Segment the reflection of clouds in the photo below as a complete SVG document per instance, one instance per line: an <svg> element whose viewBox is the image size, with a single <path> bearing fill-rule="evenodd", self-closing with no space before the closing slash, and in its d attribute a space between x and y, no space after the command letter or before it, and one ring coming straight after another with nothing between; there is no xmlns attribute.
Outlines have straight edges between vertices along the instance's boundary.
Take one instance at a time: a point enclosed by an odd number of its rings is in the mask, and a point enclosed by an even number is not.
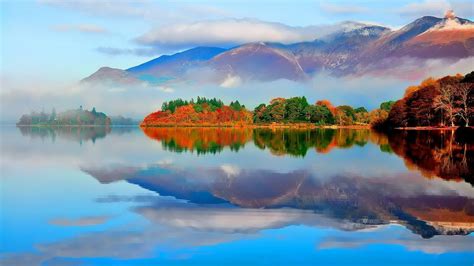
<svg viewBox="0 0 474 266"><path fill-rule="evenodd" d="M359 248L367 245L376 244L386 244L401 245L411 251L421 251L425 253L440 254L450 252L474 252L474 240L472 237L460 236L436 236L430 239L425 239L413 234L406 230L398 226L389 226L387 230L385 226L370 232L370 234L366 233L352 234L337 233L324 239L316 247L320 249L327 249L344 248L348 249Z"/></svg>
<svg viewBox="0 0 474 266"><path fill-rule="evenodd" d="M231 177L239 175L241 170L240 169L240 168L234 165L226 164L222 164L220 168L226 173L228 177Z"/></svg>
<svg viewBox="0 0 474 266"><path fill-rule="evenodd" d="M177 204L174 206L150 206L137 208L136 212L140 214L155 224L163 225L175 228L189 228L200 231L210 232L233 233L254 233L266 229L270 229L281 228L292 225L307 225L325 227L338 228L344 230L353 230L362 229L370 226L363 225L352 223L348 221L332 219L310 211L285 208L283 209L253 209L210 207L201 207L197 205L189 204Z"/></svg>
<svg viewBox="0 0 474 266"><path fill-rule="evenodd" d="M261 232L268 229L278 229L293 225L301 225L313 227L319 227L338 228L344 231L330 231L329 235L323 236L322 242L316 243L318 249L356 248L372 244L402 245L411 251L421 251L425 253L434 253L474 251L472 237L453 236L437 237L430 239L423 239L400 226L378 226L360 225L347 221L328 218L310 211L285 208L281 209L244 209L231 207L227 205L210 205L205 206L177 201L169 198L156 197L154 199L147 195L139 195L135 197L111 197L112 201L131 200L145 201L154 204L135 208L135 212L145 217L151 224L143 225L142 223L130 224L100 232L85 233L76 237L62 240L53 243L41 244L36 245L38 252L32 253L26 253L6 254L1 262L14 265L33 265L48 264L55 261L72 263L79 259L109 258L113 260L143 259L154 258L171 251L176 256L186 256L198 251L192 248L216 245L241 240L266 237Z"/></svg>
<svg viewBox="0 0 474 266"><path fill-rule="evenodd" d="M87 233L74 238L67 239L49 244L38 244L37 247L39 254L29 253L24 253L6 254L2 262L6 265L41 265L57 258L100 258L125 259L132 259L151 258L156 257L156 250L164 252L171 249L182 249L191 247L208 246L249 237L250 236L239 234L225 234L217 232L203 232L185 229L177 230L173 230L169 228L155 225L151 227L147 227L143 230L128 231L124 228L120 228L103 232ZM129 227L136 227L132 225Z"/></svg>
<svg viewBox="0 0 474 266"><path fill-rule="evenodd" d="M117 228L102 232L87 233L74 238L62 240L54 243L37 245L38 254L26 253L9 254L3 262L18 265L39 265L60 258L96 258L129 259L152 258L157 256L156 251L163 252L172 249L181 249L206 246L256 237L261 230L280 228L296 224L305 224L314 226L335 227L345 230L353 230L360 229L360 226L347 222L339 222L308 211L289 209L270 210L260 209L244 209L232 208L224 206L204 207L198 205L180 202L176 200L157 198L153 206L139 207L134 210L151 221L152 225L146 227L142 230L131 230L123 228ZM128 200L132 198L117 197L113 200ZM127 225L126 228L142 228L136 225ZM137 197L133 199L140 199L145 201L153 199Z"/></svg>
<svg viewBox="0 0 474 266"><path fill-rule="evenodd" d="M90 226L103 224L108 221L110 217L106 216L91 216L89 217L81 217L76 219L66 218L56 218L49 221L50 224L61 226Z"/></svg>

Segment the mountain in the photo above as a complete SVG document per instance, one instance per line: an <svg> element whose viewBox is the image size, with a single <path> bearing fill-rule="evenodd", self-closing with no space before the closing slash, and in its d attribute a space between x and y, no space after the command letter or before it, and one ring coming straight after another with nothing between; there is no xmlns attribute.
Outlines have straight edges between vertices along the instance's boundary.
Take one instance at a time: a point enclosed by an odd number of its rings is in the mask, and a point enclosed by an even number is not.
<svg viewBox="0 0 474 266"><path fill-rule="evenodd" d="M114 68L106 67L101 67L100 69L91 75L81 80L82 85L83 84L109 83L115 83L127 85L132 85L137 84L141 82L140 80L136 78L128 72L124 70Z"/></svg>
<svg viewBox="0 0 474 266"><path fill-rule="evenodd" d="M429 16L425 16L413 22L398 30L389 33L383 36L370 45L363 53L361 63L365 63L369 64L376 59L380 59L388 57L401 57L406 56L418 58L446 58L451 57L462 58L474 55L474 23L466 19L446 17L443 19Z"/></svg>
<svg viewBox="0 0 474 266"><path fill-rule="evenodd" d="M225 52L216 56L210 60L209 65L220 73L226 74L223 76L238 76L244 79L255 80L261 80L265 81L283 78L283 79L296 80L303 79L306 75L295 56L290 52L267 45L264 43L253 43L240 46Z"/></svg>
<svg viewBox="0 0 474 266"><path fill-rule="evenodd" d="M175 77L184 74L187 69L198 66L199 64L208 60L226 51L226 49L214 47L197 47L172 55L164 55L140 65L127 69L126 71L136 76L150 75L164 77Z"/></svg>
<svg viewBox="0 0 474 266"><path fill-rule="evenodd" d="M392 30L386 27L355 22L344 22L339 30L312 41L289 44L273 43L250 43L227 49L212 47L198 47L171 55L164 55L140 65L124 70L109 68L102 68L84 80L88 82L111 82L130 84L143 81L153 84L165 83L172 80L206 79L205 75L189 75L189 73L213 73L207 81L221 83L227 78L235 77L243 81L253 80L266 81L285 79L298 81L306 79L315 73L325 71L338 76L361 74L374 71L387 71L399 65L400 60L407 58L414 58L419 62L429 59L459 59L474 56L474 25L472 21L454 16L451 11L443 18L428 16L422 17L397 30Z"/></svg>

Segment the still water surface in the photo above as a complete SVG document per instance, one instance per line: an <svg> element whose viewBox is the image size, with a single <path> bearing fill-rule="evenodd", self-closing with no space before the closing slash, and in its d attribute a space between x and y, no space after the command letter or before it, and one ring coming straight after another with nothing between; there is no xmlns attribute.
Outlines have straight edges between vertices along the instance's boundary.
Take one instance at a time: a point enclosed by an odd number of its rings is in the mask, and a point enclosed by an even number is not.
<svg viewBox="0 0 474 266"><path fill-rule="evenodd" d="M405 131L388 136L365 130L300 130L181 128L140 129L136 128L61 128L57 129L1 127L1 156L0 265L281 265L473 265L474 257L474 145L468 141L457 139L451 131Z"/></svg>

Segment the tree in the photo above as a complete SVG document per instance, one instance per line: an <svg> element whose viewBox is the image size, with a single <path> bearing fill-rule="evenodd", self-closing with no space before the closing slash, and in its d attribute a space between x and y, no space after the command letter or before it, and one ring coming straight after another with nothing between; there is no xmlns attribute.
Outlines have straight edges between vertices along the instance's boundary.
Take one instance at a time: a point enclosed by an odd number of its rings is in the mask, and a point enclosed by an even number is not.
<svg viewBox="0 0 474 266"><path fill-rule="evenodd" d="M468 127L469 125L469 119L473 112L474 114L474 108L473 104L471 104L473 95L472 97L473 86L474 88L473 83L469 84L470 83L460 83L458 86L457 93L456 93L459 98L460 106L460 107L455 109L456 114L455 115L459 117L465 122L465 126Z"/></svg>
<svg viewBox="0 0 474 266"><path fill-rule="evenodd" d="M231 102L229 106L235 111L240 111L243 107L244 106L240 104L238 100L234 102Z"/></svg>
<svg viewBox="0 0 474 266"><path fill-rule="evenodd" d="M388 111L386 112L390 112L390 110L395 102L396 101L385 101L387 102L382 102L380 105L380 109L383 110Z"/></svg>
<svg viewBox="0 0 474 266"><path fill-rule="evenodd" d="M305 108L309 105L305 97L304 96L302 97L293 97L289 99L286 100L286 111L285 118L290 122L294 122L303 121L305 120L305 116L304 112Z"/></svg>
<svg viewBox="0 0 474 266"><path fill-rule="evenodd" d="M447 118L449 123L450 123L451 127L454 127L455 106L455 100L454 87L450 85L445 85L447 86L441 86L439 90L440 94L433 99L433 105L436 111L437 110L441 110L443 114L442 120L444 120L444 118Z"/></svg>
<svg viewBox="0 0 474 266"><path fill-rule="evenodd" d="M320 100L316 102L316 105L322 106L326 106L331 112L334 116L336 113L336 109L329 100Z"/></svg>
<svg viewBox="0 0 474 266"><path fill-rule="evenodd" d="M56 110L53 106L53 108L50 116L50 120L51 122L55 120L56 120L56 115L57 117Z"/></svg>
<svg viewBox="0 0 474 266"><path fill-rule="evenodd" d="M285 99L283 98L276 98L271 100L270 104L267 109L267 113L268 112L266 116L268 119L267 121L277 122L281 122L285 119L286 113L286 107L287 103Z"/></svg>
<svg viewBox="0 0 474 266"><path fill-rule="evenodd" d="M321 125L329 124L333 124L334 122L334 118L332 114L326 106L312 105L310 105L305 108L305 117L306 121L307 121Z"/></svg>

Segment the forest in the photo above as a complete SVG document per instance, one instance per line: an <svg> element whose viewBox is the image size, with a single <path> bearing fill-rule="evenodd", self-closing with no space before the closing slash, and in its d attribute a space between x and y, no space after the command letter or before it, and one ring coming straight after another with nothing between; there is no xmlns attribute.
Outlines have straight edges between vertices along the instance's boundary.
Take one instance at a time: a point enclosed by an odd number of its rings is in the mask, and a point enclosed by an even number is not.
<svg viewBox="0 0 474 266"><path fill-rule="evenodd" d="M84 110L81 105L78 109L70 110L58 113L57 114L55 108L52 109L51 113L46 113L44 110L40 112L36 112L34 111L29 114L22 115L17 125L22 126L63 126L67 125L88 126L111 126L111 120L105 113L96 111L95 107L90 111Z"/></svg>
<svg viewBox="0 0 474 266"><path fill-rule="evenodd" d="M403 98L395 102L391 108L387 119L379 121L378 127L392 128L415 127L456 127L461 126L466 127L471 126L471 122L474 118L474 71L464 76L459 74L455 76L447 76L439 79L429 78L425 80L418 86L411 86L407 88Z"/></svg>
<svg viewBox="0 0 474 266"><path fill-rule="evenodd" d="M348 105L334 106L329 100L320 100L313 104L308 103L307 99L304 97L280 98L272 99L269 104L260 104L251 112L243 105L238 101L232 101L229 105L225 105L222 100L214 98L210 99L203 97L198 97L197 100L191 99L190 101L179 99L163 102L161 110L148 115L140 125L144 127L151 126L184 125L223 125L227 126L238 125L248 125L252 124L259 125L284 124L310 124L322 126L325 125L337 125L341 126L358 125L368 125L377 121L387 119L389 111L394 102L390 101L382 103L379 108L370 112L364 107L360 107L354 108Z"/></svg>
<svg viewBox="0 0 474 266"><path fill-rule="evenodd" d="M180 125L184 126L189 125L202 125L200 126L212 125L231 126L252 124L252 113L245 108L245 106L240 104L239 101L232 102L228 105L225 105L222 101L215 98L209 99L202 97L198 97L196 101L193 99L189 101L178 99L166 102L163 103L161 110L150 114L146 117L141 124L142 127L153 126Z"/></svg>

